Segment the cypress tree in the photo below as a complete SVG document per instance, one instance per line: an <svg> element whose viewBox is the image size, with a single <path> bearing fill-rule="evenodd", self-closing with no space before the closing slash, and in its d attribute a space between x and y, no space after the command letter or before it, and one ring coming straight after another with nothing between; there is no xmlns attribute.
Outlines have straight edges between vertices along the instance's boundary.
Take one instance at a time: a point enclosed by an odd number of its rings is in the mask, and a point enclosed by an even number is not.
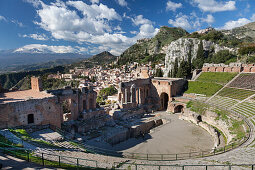
<svg viewBox="0 0 255 170"><path fill-rule="evenodd" d="M173 75L171 76L176 77L178 70L178 58L175 58L174 66L173 71Z"/></svg>
<svg viewBox="0 0 255 170"><path fill-rule="evenodd" d="M200 69L202 68L204 61L204 56L203 45L202 41L200 41L200 45L199 43L196 59L194 60L194 64L195 68Z"/></svg>

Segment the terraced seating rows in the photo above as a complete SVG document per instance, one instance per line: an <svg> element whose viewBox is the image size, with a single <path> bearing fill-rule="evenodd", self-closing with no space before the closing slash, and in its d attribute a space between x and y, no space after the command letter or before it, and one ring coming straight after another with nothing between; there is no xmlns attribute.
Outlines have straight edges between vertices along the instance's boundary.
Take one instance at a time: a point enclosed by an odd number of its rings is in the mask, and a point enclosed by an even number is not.
<svg viewBox="0 0 255 170"><path fill-rule="evenodd" d="M255 74L239 74L241 75L234 80L234 81L229 84L229 87L233 87L238 88L248 89L255 90Z"/></svg>
<svg viewBox="0 0 255 170"><path fill-rule="evenodd" d="M243 100L252 95L255 94L255 91L240 89L234 88L230 88L226 87L221 91L220 91L218 95L225 97L228 97L239 100Z"/></svg>
<svg viewBox="0 0 255 170"><path fill-rule="evenodd" d="M236 112L245 116L248 118L254 116L255 116L255 103L245 101L241 103L240 103L233 108L232 110L236 111Z"/></svg>
<svg viewBox="0 0 255 170"><path fill-rule="evenodd" d="M239 102L239 100L233 99L232 98L219 96L218 95L214 97L208 102L211 104L216 105L223 108L227 108L227 109L231 107Z"/></svg>

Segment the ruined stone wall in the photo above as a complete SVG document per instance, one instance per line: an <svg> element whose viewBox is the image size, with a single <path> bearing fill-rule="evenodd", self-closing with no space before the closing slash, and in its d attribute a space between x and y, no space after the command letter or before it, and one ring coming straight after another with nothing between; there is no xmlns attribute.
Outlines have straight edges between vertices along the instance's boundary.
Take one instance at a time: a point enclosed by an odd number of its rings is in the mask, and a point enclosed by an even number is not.
<svg viewBox="0 0 255 170"><path fill-rule="evenodd" d="M121 108L130 108L135 107L139 105L143 105L144 104L149 103L149 98L151 95L151 84L150 79L136 79L136 80L125 82L120 83L118 93L119 99L119 103Z"/></svg>
<svg viewBox="0 0 255 170"><path fill-rule="evenodd" d="M51 98L37 99L33 99L25 101L8 103L4 104L0 104L0 128L8 128L17 126L36 125L42 125L51 124L60 128L63 119L61 106L58 102L58 101L57 97L49 97ZM34 119L34 123L28 124L28 115L31 115L29 114L33 114Z"/></svg>
<svg viewBox="0 0 255 170"><path fill-rule="evenodd" d="M203 66L202 71L205 72L233 72L237 73L241 72L250 73L255 73L255 65L253 64L248 64L232 63L228 64L230 65L220 64L211 64L205 63Z"/></svg>

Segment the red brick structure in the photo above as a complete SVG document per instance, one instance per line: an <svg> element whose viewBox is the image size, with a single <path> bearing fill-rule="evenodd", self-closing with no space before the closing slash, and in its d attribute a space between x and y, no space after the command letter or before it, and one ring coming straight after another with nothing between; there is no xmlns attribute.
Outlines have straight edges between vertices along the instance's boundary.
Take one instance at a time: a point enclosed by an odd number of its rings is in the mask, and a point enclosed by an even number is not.
<svg viewBox="0 0 255 170"><path fill-rule="evenodd" d="M244 64L236 63L232 63L228 65L222 64L211 64L205 63L203 67L202 66L202 71L205 72L233 72L238 73L242 72L249 73L255 73L255 64Z"/></svg>
<svg viewBox="0 0 255 170"><path fill-rule="evenodd" d="M39 92L43 90L42 86L42 82L40 78L36 77L31 77L31 89L35 91L39 91Z"/></svg>

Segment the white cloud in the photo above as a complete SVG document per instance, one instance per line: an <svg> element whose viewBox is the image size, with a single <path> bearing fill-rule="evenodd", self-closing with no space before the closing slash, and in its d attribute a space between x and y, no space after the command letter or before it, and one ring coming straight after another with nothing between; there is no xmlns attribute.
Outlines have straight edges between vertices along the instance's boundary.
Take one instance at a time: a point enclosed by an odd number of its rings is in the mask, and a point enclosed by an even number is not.
<svg viewBox="0 0 255 170"><path fill-rule="evenodd" d="M90 0L92 4L93 3L94 4L95 3L99 3L99 0Z"/></svg>
<svg viewBox="0 0 255 170"><path fill-rule="evenodd" d="M131 34L135 34L135 35L139 32L135 31L130 31Z"/></svg>
<svg viewBox="0 0 255 170"><path fill-rule="evenodd" d="M235 1L219 2L218 2L215 0L193 0L193 3L198 4L198 6L202 11L207 12L213 12L211 13L218 12L227 11L231 11L236 9L235 5Z"/></svg>
<svg viewBox="0 0 255 170"><path fill-rule="evenodd" d="M80 52L82 53L87 51L86 48L77 46L74 48L70 46L50 46L42 44L29 44L31 45L26 45L22 47L15 50L14 52L32 53L80 53Z"/></svg>
<svg viewBox="0 0 255 170"><path fill-rule="evenodd" d="M253 14L251 18L251 21L254 22L255 20L255 14Z"/></svg>
<svg viewBox="0 0 255 170"><path fill-rule="evenodd" d="M20 27L24 27L23 23L16 20L11 20L11 22L19 26Z"/></svg>
<svg viewBox="0 0 255 170"><path fill-rule="evenodd" d="M48 40L49 38L44 34L30 34L28 35L26 34L21 37L26 37L31 38L37 40Z"/></svg>
<svg viewBox="0 0 255 170"><path fill-rule="evenodd" d="M131 19L132 21L136 26L146 24L151 24L153 23L149 20L143 17L143 15L140 15L136 16L137 17Z"/></svg>
<svg viewBox="0 0 255 170"><path fill-rule="evenodd" d="M230 21L226 22L224 26L218 29L227 29L225 30L233 29L233 28L242 26L251 22L252 22L252 21L246 18L241 18L235 21Z"/></svg>
<svg viewBox="0 0 255 170"><path fill-rule="evenodd" d="M35 7L37 8L38 7L41 5L41 1L39 0L22 0L25 2L30 3Z"/></svg>
<svg viewBox="0 0 255 170"><path fill-rule="evenodd" d="M210 14L208 14L206 19L205 17L203 20L203 21L209 24L211 24L215 22L215 21L214 17Z"/></svg>
<svg viewBox="0 0 255 170"><path fill-rule="evenodd" d="M37 10L37 13L39 17L39 21L33 23L38 25L42 28L50 33L52 37L58 40L63 40L76 42L80 44L85 44L98 47L97 50L103 49L107 49L110 51L114 51L114 55L118 55L129 47L136 42L137 39L150 37L156 34L159 30L154 28L153 24L150 20L146 19L141 15L134 18L128 17L122 17L125 19L131 19L135 26L139 26L139 32L132 37L128 37L124 35L125 31L124 32L120 26L122 18L114 9L107 6L101 3L99 4L95 3L91 4L87 4L82 1L76 1L70 0L66 2L61 1L57 1L54 3L46 4L42 2L41 3ZM92 52L96 49L88 49L88 53Z"/></svg>
<svg viewBox="0 0 255 170"><path fill-rule="evenodd" d="M175 20L169 19L168 23L174 26L175 27L180 27L184 29L187 29L188 30L193 28L193 25L192 27L190 20L189 22L189 17L186 15L180 15L180 14L176 16Z"/></svg>
<svg viewBox="0 0 255 170"><path fill-rule="evenodd" d="M182 7L182 4L181 3L177 3L170 1L167 2L166 10L170 10L175 12L176 10L177 9Z"/></svg>
<svg viewBox="0 0 255 170"><path fill-rule="evenodd" d="M117 2L119 5L125 7L123 6L127 6L127 2L124 0L117 0Z"/></svg>
<svg viewBox="0 0 255 170"><path fill-rule="evenodd" d="M3 20L3 21L7 21L7 19L3 16L0 15L0 21Z"/></svg>

